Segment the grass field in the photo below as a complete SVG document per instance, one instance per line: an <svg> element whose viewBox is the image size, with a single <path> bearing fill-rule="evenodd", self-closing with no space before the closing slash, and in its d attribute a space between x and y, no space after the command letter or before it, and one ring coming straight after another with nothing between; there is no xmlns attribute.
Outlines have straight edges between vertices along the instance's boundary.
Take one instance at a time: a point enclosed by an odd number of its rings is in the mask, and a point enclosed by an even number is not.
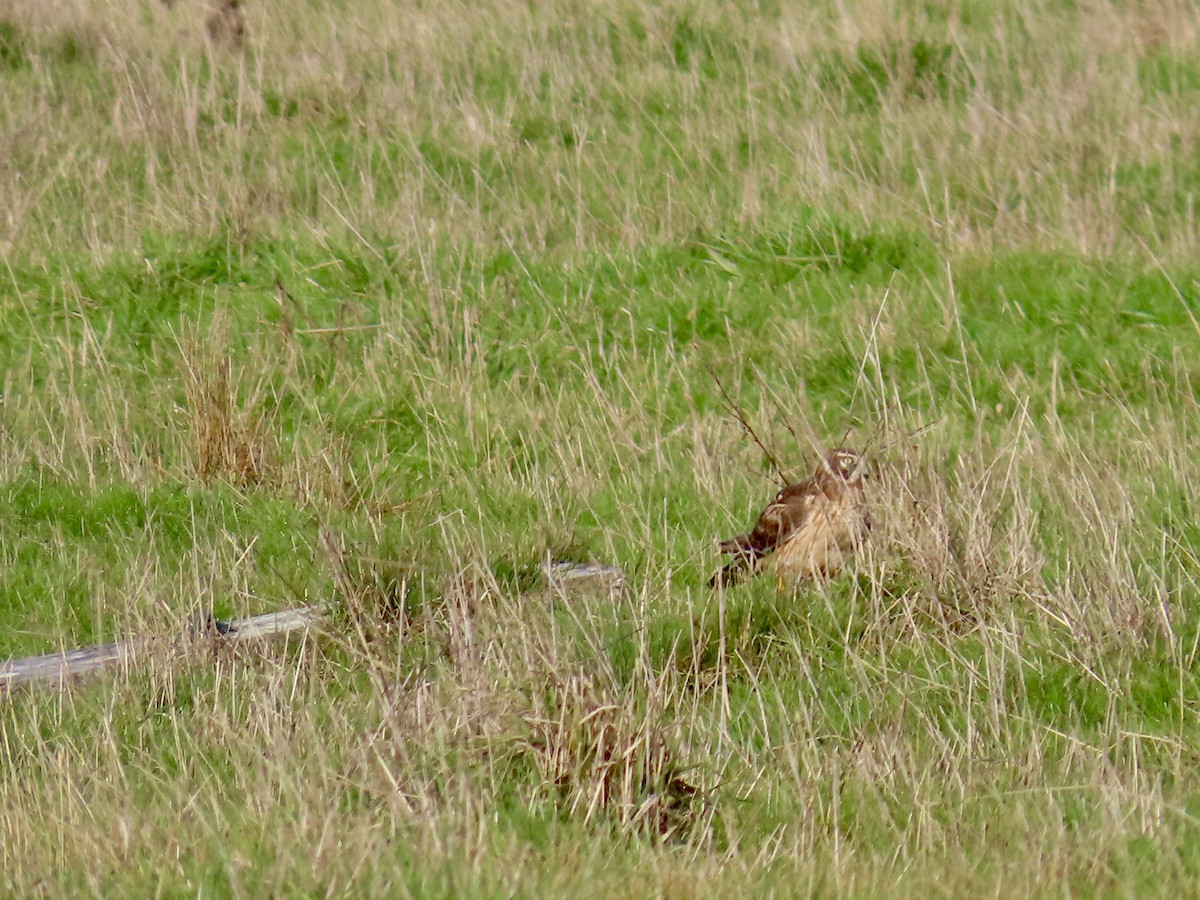
<svg viewBox="0 0 1200 900"><path fill-rule="evenodd" d="M1182 0L733 2L248 3L242 48L208 42L206 0L12 1L0 16L0 659L139 634L171 633L201 608L241 616L313 602L332 606L331 632L298 645L208 650L184 665L155 659L107 678L0 696L0 893L17 895L884 896L1194 895L1200 884L1200 276L1200 12ZM748 525L774 489L769 461L720 401L718 378L794 476L837 442L874 451L873 540L855 572L790 597L762 579L718 595L706 589L718 539ZM539 574L549 559L606 562L628 573L623 591L558 591Z"/></svg>

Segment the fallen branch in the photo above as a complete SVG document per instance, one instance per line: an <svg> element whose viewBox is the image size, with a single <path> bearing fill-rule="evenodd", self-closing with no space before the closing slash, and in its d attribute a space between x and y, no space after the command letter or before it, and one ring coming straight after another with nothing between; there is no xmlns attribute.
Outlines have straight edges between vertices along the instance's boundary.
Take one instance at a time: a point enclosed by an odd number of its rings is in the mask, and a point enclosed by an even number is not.
<svg viewBox="0 0 1200 900"><path fill-rule="evenodd" d="M63 688L72 678L100 673L111 668L130 666L159 648L185 648L206 640L225 641L260 640L319 629L327 619L328 609L324 606L310 605L228 621L215 619L211 614L201 614L191 626L178 634L136 638L94 645L73 650L9 660L0 664L0 694L19 685L49 682ZM546 584L557 592L599 590L620 590L625 574L618 568L601 564L554 562L544 566L543 572ZM329 547L335 547L333 535L328 535Z"/></svg>
<svg viewBox="0 0 1200 900"><path fill-rule="evenodd" d="M758 436L738 404L734 401L725 388L714 368L710 367L710 371L723 401L731 412L760 449L774 468L779 478L784 485L792 481L776 457Z"/></svg>
<svg viewBox="0 0 1200 900"><path fill-rule="evenodd" d="M172 641L191 645L209 636L231 641L263 639L317 627L324 619L324 610L316 606L306 606L226 622L204 615L195 627L173 636L145 637L94 645L69 651L10 660L0 665L0 691L19 685L37 682L57 682L61 686L69 679L133 663L157 646L170 645Z"/></svg>

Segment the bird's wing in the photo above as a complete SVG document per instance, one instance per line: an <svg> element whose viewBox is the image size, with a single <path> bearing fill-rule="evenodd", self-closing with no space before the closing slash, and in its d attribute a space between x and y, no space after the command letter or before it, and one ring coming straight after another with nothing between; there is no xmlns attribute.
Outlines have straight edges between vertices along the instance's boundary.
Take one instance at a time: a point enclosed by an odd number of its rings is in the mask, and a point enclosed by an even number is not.
<svg viewBox="0 0 1200 900"><path fill-rule="evenodd" d="M749 532L722 543L722 551L758 559L771 553L800 527L808 517L814 490L809 482L786 486L761 513L753 529Z"/></svg>
<svg viewBox="0 0 1200 900"><path fill-rule="evenodd" d="M808 517L813 497L813 491L811 485L803 483L786 486L763 511L750 535L750 543L760 555L769 554L801 527Z"/></svg>
<svg viewBox="0 0 1200 900"><path fill-rule="evenodd" d="M817 489L810 481L786 486L760 515L754 527L750 532L738 535L721 543L720 552L733 555L732 561L716 572L709 581L709 587L720 588L734 584L748 573L756 571L761 560L772 553L804 524L810 514L811 505Z"/></svg>

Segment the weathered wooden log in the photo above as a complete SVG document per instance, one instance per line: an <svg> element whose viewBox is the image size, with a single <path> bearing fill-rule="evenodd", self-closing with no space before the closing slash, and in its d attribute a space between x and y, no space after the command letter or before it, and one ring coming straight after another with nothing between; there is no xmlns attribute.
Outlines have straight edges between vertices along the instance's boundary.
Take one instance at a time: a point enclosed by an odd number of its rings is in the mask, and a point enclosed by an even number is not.
<svg viewBox="0 0 1200 900"><path fill-rule="evenodd" d="M224 622L206 614L201 615L190 628L179 634L137 638L95 645L74 650L9 660L0 665L0 693L17 685L41 682L57 683L60 687L72 678L132 664L157 648L193 644L200 640L211 639L223 641L258 640L318 628L326 617L326 609L320 606L305 606ZM542 567L547 587L560 593L615 593L623 588L625 574L618 568L601 564L555 562Z"/></svg>
<svg viewBox="0 0 1200 900"><path fill-rule="evenodd" d="M209 615L201 616L192 628L180 634L138 638L95 645L74 650L10 660L0 665L0 691L17 685L35 682L57 682L61 684L69 679L132 663L157 648L193 644L209 635L221 640L238 640L261 639L319 626L325 614L320 607L310 606L285 610L226 622L214 619Z"/></svg>

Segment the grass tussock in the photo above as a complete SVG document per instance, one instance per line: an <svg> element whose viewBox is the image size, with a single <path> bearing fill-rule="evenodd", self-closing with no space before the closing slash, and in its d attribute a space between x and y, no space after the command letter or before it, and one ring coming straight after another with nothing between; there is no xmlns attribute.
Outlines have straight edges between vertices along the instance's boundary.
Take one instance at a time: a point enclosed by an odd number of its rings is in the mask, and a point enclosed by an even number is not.
<svg viewBox="0 0 1200 900"><path fill-rule="evenodd" d="M565 812L591 822L602 816L613 816L620 825L660 835L674 835L694 822L697 788L689 783L660 729L629 703L633 697L608 696L586 677L575 675L548 685L552 697L523 716L531 732L529 743L543 778L561 789Z"/></svg>
<svg viewBox="0 0 1200 900"><path fill-rule="evenodd" d="M228 346L228 322L216 321L202 344L180 345L185 381L187 422L191 438L195 473L203 480L226 477L244 485L260 483L268 474L271 453L269 425L262 410L262 380L244 396L241 383L232 377Z"/></svg>

